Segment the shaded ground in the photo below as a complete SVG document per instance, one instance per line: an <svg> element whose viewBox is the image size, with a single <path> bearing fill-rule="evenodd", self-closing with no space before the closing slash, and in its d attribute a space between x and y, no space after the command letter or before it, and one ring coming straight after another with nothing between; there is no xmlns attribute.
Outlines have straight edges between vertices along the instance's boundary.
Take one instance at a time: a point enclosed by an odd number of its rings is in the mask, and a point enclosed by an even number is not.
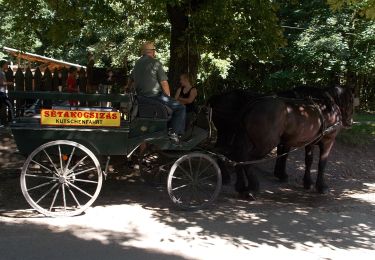
<svg viewBox="0 0 375 260"><path fill-rule="evenodd" d="M30 210L21 193L19 185L19 170L25 158L16 154L14 144L10 134L2 130L0 136L0 205L0 245L1 259L16 259L72 258L81 259L143 259L151 257L155 259L234 259L254 257L276 257L280 259L340 259L351 257L360 257L364 259L375 259L375 140L371 145L359 148L336 144L327 167L327 183L332 188L328 194L320 195L313 190L307 191L302 189L303 163L304 159L301 151L291 154L288 165L289 183L281 184L274 179L272 172L273 162L258 165L258 173L262 187L257 201L251 202L238 200L232 186L225 186L216 204L209 209L195 212L186 212L175 209L170 201L164 186L152 186L144 184L134 170L135 176L123 175L126 169L120 167L119 175L106 181L98 199L84 215L71 218L45 218Z"/></svg>

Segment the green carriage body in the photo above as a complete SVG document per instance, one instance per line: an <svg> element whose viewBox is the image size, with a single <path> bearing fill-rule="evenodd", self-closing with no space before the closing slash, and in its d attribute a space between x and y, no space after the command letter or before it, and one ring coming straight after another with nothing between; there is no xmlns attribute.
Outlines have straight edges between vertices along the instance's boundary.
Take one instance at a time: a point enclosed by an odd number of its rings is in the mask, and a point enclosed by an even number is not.
<svg viewBox="0 0 375 260"><path fill-rule="evenodd" d="M12 123L11 128L18 148L21 153L26 155L31 153L35 149L44 143L56 140L68 140L83 144L98 155L128 155L143 142L147 142L158 146L160 150L190 150L207 138L207 131L195 126L191 139L178 146L170 142L167 133L167 119L153 118L142 118L134 115L132 119L130 110L126 115L126 119L121 118L120 127L107 127L97 126L93 127L83 126L66 126L62 125L54 126L41 125L40 116L24 117L19 117ZM77 100L85 102L111 102L121 104L128 108L133 105L132 97L126 94L120 95L63 93L55 92L11 92L10 97L15 99L46 100ZM100 107L78 107L77 110L82 109L87 109L91 111L100 111ZM63 109L71 110L69 106Z"/></svg>

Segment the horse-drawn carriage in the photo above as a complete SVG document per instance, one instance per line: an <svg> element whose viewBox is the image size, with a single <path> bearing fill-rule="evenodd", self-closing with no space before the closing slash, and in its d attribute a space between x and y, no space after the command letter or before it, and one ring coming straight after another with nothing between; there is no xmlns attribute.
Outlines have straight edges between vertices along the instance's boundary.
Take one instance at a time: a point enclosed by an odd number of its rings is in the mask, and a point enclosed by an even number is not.
<svg viewBox="0 0 375 260"><path fill-rule="evenodd" d="M91 205L98 196L102 185L103 175L106 176L111 155L122 155L131 156L136 149L145 142L154 146L160 151L167 151L171 154L183 154L173 164L169 171L167 186L168 192L174 204L185 209L197 209L208 205L214 201L220 192L222 181L221 171L217 162L221 159L235 165L236 177L236 189L240 196L247 197L259 187L256 177L251 169L251 165L262 160L274 147L278 148L274 175L284 182L288 178L285 169L287 153L294 147L305 148L306 158L306 170L303 180L305 189L309 189L312 184L310 173L313 145L318 145L320 150L318 173L315 188L322 193L328 188L324 180L324 169L336 136L341 127L348 127L352 124L353 104L353 96L351 90L337 87L323 89L311 88L295 89L292 93L292 98L269 96L247 96L240 92L233 96L225 94L209 102L213 107L213 119L218 130L218 139L230 152L227 157L205 149L199 149L198 145L209 138L211 119L211 113L207 112L203 114L206 121L206 128L195 124L190 132L190 136L181 143L177 144L169 140L167 123L170 117L169 111L164 105L146 98L133 99L132 95L117 95L22 92L12 92L12 98L35 99L44 99L52 108L40 110L40 114L17 118L11 126L19 151L27 156L21 175L21 188L26 199L33 208L46 215L53 216L73 216L81 213ZM112 107L81 106L77 107L54 105L50 100L77 100L85 103L112 102Z"/></svg>
<svg viewBox="0 0 375 260"><path fill-rule="evenodd" d="M169 140L167 123L170 116L168 109L164 105L145 98L136 99L131 95L113 95L46 92L13 92L10 97L16 99L42 100L49 108L17 117L10 126L19 152L27 156L21 172L21 188L24 196L30 205L42 214L49 216L73 216L81 213L89 207L97 198L101 189L103 180L107 173L110 159L112 155L124 155L130 157L133 153L142 143L146 142L153 145L162 151L183 155L174 162L169 172L167 186L168 192L174 204L185 209L195 209L203 207L211 203L217 196L221 187L221 173L216 161L207 154L200 152L192 152L200 143L208 138L209 131L197 125L193 126L188 137L183 141L177 144ZM68 100L75 100L91 105L75 107L60 105L66 104ZM92 105L110 101L114 106L106 107L99 107ZM204 117L209 121L209 115L205 112Z"/></svg>

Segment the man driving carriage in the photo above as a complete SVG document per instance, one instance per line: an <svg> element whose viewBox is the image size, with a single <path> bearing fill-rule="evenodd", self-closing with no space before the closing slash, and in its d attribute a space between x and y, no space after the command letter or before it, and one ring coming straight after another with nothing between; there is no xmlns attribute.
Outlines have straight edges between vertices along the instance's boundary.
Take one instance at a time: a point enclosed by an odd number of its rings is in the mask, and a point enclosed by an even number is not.
<svg viewBox="0 0 375 260"><path fill-rule="evenodd" d="M134 87L137 95L156 100L168 107L173 111L171 121L170 119L169 125L172 130L169 134L171 140L175 142L179 142L179 136L184 135L186 111L185 106L174 99L170 97L170 89L167 76L160 61L157 60L155 54L156 50L154 44L151 42L144 42L141 48L142 57L138 59L131 73L127 87L128 89Z"/></svg>

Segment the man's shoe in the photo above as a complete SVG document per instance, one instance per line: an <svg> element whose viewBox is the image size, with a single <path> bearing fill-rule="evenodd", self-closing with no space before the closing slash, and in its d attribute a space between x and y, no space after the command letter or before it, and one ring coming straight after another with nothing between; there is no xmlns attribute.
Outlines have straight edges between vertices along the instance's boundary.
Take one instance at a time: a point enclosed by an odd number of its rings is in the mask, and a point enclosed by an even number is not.
<svg viewBox="0 0 375 260"><path fill-rule="evenodd" d="M169 137L171 141L177 144L180 142L179 137L176 133L173 133L169 134Z"/></svg>

